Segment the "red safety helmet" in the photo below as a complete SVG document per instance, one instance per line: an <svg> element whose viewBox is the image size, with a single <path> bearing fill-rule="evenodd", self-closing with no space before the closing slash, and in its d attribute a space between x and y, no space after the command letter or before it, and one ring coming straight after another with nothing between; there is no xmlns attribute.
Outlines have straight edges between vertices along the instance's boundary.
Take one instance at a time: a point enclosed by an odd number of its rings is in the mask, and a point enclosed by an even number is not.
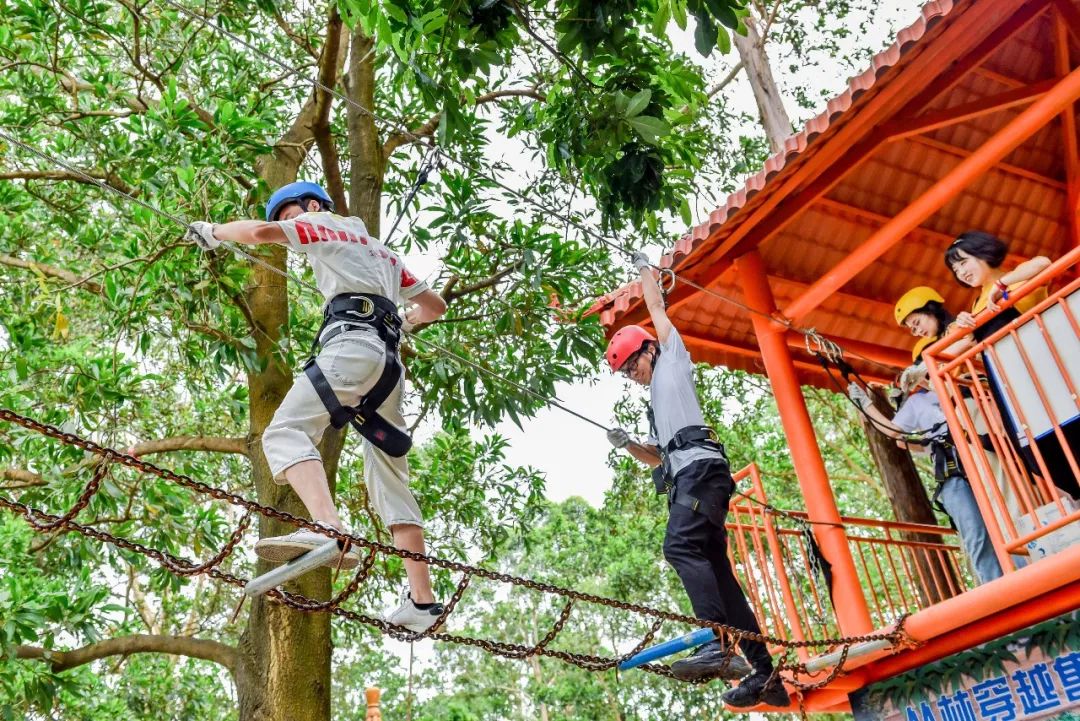
<svg viewBox="0 0 1080 721"><path fill-rule="evenodd" d="M657 341L654 336L640 326L632 325L619 329L612 337L607 347L606 354L607 361L613 372L618 372L630 357L642 349L645 343Z"/></svg>

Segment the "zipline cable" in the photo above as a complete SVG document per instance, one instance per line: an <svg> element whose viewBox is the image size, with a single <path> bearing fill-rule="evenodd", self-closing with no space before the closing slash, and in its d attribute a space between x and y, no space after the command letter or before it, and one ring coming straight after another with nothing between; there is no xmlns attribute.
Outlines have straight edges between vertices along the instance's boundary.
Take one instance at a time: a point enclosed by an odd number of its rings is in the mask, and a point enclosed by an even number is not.
<svg viewBox="0 0 1080 721"><path fill-rule="evenodd" d="M477 371L514 388L545 405L559 409L606 432L612 428L569 407L557 399L541 394L449 349L438 343L402 329L407 336ZM180 217L161 209L86 173L78 168L47 153L37 149L0 130L0 137L32 154L67 170L87 182L135 203L152 212L175 223L186 231L189 224ZM223 241L222 245L231 251L268 270L300 285L321 296L321 292L314 286L290 273L246 252L231 242ZM777 515L788 516L786 512L766 502L750 497L751 501ZM833 526L842 525L830 522L805 520L808 524Z"/></svg>
<svg viewBox="0 0 1080 721"><path fill-rule="evenodd" d="M290 75L304 81L342 101L385 127L390 127L413 142L423 141L426 137L417 135L400 123L382 117L352 98L322 83L317 76L312 77L305 75L302 71L259 48L238 35L194 11L173 0L158 0L163 3L248 49L263 59L277 66ZM541 210L572 225L586 235L629 257L633 256L634 252L575 220L568 214L564 216L559 211L510 186L479 168L450 154L434 143L430 148L441 157L465 169L489 180L502 189ZM695 289L741 309L746 312L780 324L790 330L808 337L815 334L814 330L797 327L791 320L760 311L736 299L677 274L673 269L663 269L653 264L654 269L670 272L684 283ZM875 360L856 352L850 354L868 363L892 370L898 367Z"/></svg>
<svg viewBox="0 0 1080 721"><path fill-rule="evenodd" d="M0 130L0 137L25 151L65 169L87 182L126 199L178 225L186 232L189 223L181 218L157 207L86 173L78 168L49 154L35 148ZM608 426L578 412L556 400L537 392L443 346L422 336L405 331L406 335L432 348L457 361L506 384L544 404L558 408L605 431L612 429ZM321 297L321 293L317 287L287 271L277 267L227 241L223 241L222 245L234 253L315 293Z"/></svg>

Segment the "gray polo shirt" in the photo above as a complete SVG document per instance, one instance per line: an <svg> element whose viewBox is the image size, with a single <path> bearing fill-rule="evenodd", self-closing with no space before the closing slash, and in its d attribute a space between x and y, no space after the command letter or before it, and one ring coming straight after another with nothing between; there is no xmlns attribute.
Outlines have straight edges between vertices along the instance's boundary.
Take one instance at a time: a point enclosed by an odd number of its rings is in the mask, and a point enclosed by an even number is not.
<svg viewBox="0 0 1080 721"><path fill-rule="evenodd" d="M946 419L941 407L937 394L926 390L920 390L906 399L892 419L892 423L909 433L936 430L934 438L947 437L949 432L947 426L943 425Z"/></svg>
<svg viewBox="0 0 1080 721"><path fill-rule="evenodd" d="M661 343L661 352L654 368L650 389L650 401L656 426L651 431L648 443L662 447L671 441L676 431L689 426L706 426L697 396L693 376L693 363L678 332L673 329L665 343ZM692 463L700 460L724 458L721 453L705 448L689 447L670 454L671 477Z"/></svg>

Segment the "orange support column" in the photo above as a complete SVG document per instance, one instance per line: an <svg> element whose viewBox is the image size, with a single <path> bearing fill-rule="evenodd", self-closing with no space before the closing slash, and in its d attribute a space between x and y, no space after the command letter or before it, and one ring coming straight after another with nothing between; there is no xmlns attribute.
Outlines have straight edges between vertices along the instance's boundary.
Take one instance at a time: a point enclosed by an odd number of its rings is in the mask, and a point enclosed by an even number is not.
<svg viewBox="0 0 1080 721"><path fill-rule="evenodd" d="M846 635L862 635L872 631L872 622L831 487L785 337L786 328L755 312L751 317L767 374L771 384L810 521L828 525L813 525L814 533L825 557L832 564L833 580L832 596L840 629ZM735 262L748 305L760 313L771 315L777 310L761 257L755 251L743 256Z"/></svg>

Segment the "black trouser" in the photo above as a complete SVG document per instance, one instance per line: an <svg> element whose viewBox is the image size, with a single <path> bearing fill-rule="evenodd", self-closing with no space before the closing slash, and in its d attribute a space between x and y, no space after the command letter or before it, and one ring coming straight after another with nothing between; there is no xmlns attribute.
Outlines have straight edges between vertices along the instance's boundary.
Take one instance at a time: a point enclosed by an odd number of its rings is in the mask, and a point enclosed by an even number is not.
<svg viewBox="0 0 1080 721"><path fill-rule="evenodd" d="M680 471L675 478L675 488L702 501L700 511L676 503L669 505L669 518L663 549L665 557L677 572L689 597L696 617L760 634L759 625L733 572L727 554L727 536L724 523L734 485L727 462L718 459L697 461ZM741 640L739 646L756 671L771 672L772 660L764 644L757 641Z"/></svg>

